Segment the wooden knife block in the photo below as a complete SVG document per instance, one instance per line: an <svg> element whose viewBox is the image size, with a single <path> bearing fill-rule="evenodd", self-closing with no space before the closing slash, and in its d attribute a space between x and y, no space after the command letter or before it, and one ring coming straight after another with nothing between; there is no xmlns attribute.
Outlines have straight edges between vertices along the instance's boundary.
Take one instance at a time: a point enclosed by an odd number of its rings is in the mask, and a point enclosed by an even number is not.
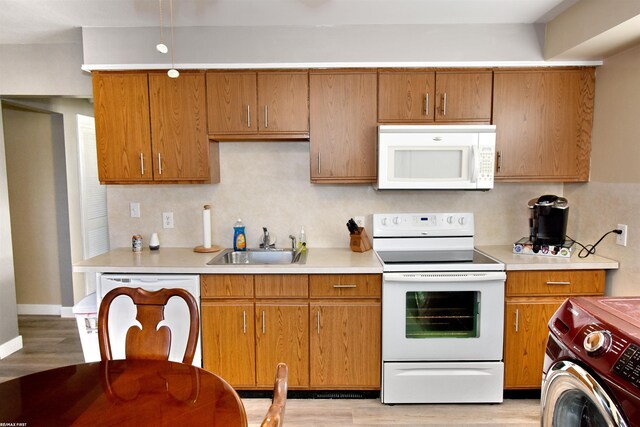
<svg viewBox="0 0 640 427"><path fill-rule="evenodd" d="M357 252L365 252L371 249L371 244L367 234L363 227L359 228L360 234L354 234L356 233L350 235L350 247L352 251Z"/></svg>

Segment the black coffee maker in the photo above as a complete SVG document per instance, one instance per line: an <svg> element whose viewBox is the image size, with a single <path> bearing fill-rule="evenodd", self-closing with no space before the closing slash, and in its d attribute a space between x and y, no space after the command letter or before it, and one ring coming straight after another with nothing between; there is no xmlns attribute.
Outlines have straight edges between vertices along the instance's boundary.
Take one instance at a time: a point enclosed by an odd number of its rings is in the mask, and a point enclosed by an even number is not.
<svg viewBox="0 0 640 427"><path fill-rule="evenodd" d="M567 199L554 195L544 195L529 201L528 206L530 210L530 217L529 221L530 229L530 239L533 244L543 245L562 245L565 239L569 208Z"/></svg>

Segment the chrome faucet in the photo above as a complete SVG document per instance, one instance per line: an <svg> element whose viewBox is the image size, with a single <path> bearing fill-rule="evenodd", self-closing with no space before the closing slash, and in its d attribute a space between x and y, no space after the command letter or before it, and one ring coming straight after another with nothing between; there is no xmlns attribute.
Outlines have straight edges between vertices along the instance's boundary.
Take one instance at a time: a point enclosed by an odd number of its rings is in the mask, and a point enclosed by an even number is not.
<svg viewBox="0 0 640 427"><path fill-rule="evenodd" d="M296 237L293 235L289 235L289 237L291 240L291 250L294 251L296 250Z"/></svg>
<svg viewBox="0 0 640 427"><path fill-rule="evenodd" d="M270 249L275 247L275 245L271 244L270 241L270 236L267 227L263 227L263 242L260 246L265 249Z"/></svg>

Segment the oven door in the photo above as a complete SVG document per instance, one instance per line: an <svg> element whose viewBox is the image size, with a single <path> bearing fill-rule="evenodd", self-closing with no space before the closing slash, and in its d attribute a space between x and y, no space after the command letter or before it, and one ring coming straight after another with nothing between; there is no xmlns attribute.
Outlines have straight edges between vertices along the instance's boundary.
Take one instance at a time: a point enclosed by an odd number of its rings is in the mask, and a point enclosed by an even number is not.
<svg viewBox="0 0 640 427"><path fill-rule="evenodd" d="M383 278L383 294L382 301L383 329L382 344L384 361L502 361L503 347L504 283L507 275L503 272L438 272L434 273L384 273Z"/></svg>

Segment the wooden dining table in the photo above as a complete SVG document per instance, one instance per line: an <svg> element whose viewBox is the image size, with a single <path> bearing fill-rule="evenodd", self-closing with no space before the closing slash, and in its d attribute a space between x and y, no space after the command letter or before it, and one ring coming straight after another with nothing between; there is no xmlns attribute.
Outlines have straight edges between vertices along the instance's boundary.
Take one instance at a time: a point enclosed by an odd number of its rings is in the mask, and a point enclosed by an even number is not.
<svg viewBox="0 0 640 427"><path fill-rule="evenodd" d="M0 425L38 426L202 426L247 427L247 418L243 404L235 390L223 379L212 373L191 365L166 361L127 359L77 364L35 373L0 383Z"/></svg>

